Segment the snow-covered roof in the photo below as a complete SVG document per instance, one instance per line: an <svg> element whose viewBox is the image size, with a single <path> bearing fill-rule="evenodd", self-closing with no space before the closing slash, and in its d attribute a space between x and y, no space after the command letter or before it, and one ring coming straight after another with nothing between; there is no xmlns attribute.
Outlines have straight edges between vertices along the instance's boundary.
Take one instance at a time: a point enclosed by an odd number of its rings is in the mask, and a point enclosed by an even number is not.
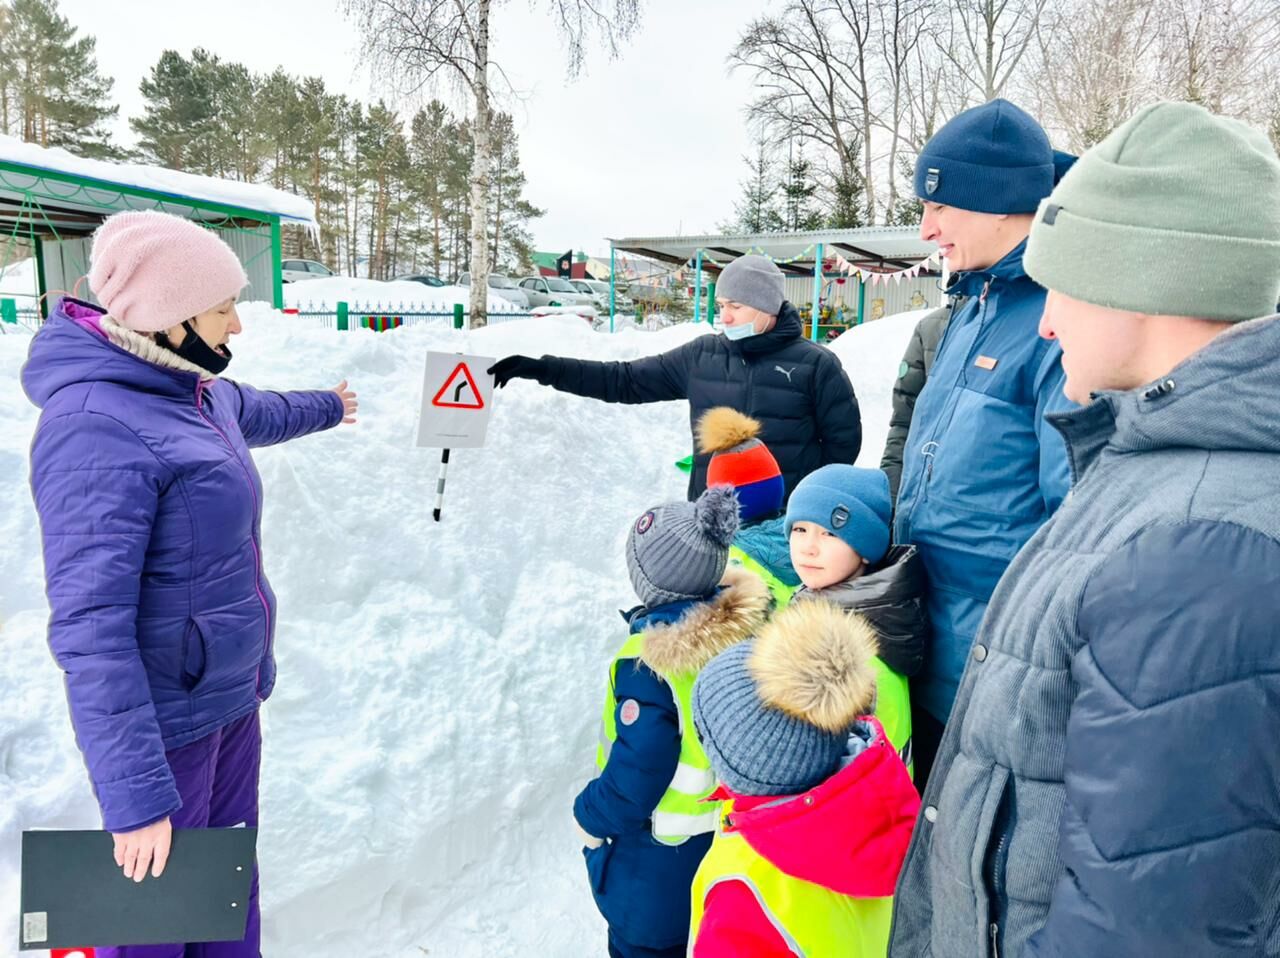
<svg viewBox="0 0 1280 958"><path fill-rule="evenodd" d="M314 204L304 197L267 186L187 173L156 166L91 159L76 156L60 148L45 148L0 134L0 160L5 175L0 180L0 197L31 186L43 172L95 181L93 199L77 194L73 185L65 183L47 187L53 180L45 179L42 191L54 193L59 206L92 214L112 212L103 208L105 194L121 187L144 191L161 200L198 207L203 203L214 203L247 211L277 215L284 221L316 228ZM126 208L141 208L136 202Z"/></svg>

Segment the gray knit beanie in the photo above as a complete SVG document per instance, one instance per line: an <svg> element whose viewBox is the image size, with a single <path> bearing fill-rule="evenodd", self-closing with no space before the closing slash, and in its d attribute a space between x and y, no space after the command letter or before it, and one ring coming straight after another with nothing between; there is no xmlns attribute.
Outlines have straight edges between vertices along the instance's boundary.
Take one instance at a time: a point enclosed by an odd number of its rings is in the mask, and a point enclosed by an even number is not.
<svg viewBox="0 0 1280 958"><path fill-rule="evenodd" d="M783 273L771 259L760 255L745 255L734 260L722 272L716 283L716 294L717 298L754 308L773 316L778 315L785 298Z"/></svg>
<svg viewBox="0 0 1280 958"><path fill-rule="evenodd" d="M682 501L657 506L645 512L632 526L627 540L626 559L631 580L639 598L649 608L673 602L703 598L713 593L723 577L728 561L729 548L739 528L738 502L731 486L716 486L706 490L695 502Z"/></svg>
<svg viewBox="0 0 1280 958"><path fill-rule="evenodd" d="M874 709L876 675L874 661L877 647L875 633L867 621L823 600L790 605L765 626L755 639L738 644L719 654L698 674L692 695L693 719L701 744L719 781L738 794L758 796L799 794L821 783L839 768L855 723Z"/></svg>
<svg viewBox="0 0 1280 958"><path fill-rule="evenodd" d="M1037 211L1024 258L1025 270L1041 286L1096 305L1147 314L1184 316L1223 321L1243 321L1274 313L1280 298L1280 161L1267 137L1242 122L1213 114L1196 104L1164 102L1141 111L1081 157Z"/></svg>

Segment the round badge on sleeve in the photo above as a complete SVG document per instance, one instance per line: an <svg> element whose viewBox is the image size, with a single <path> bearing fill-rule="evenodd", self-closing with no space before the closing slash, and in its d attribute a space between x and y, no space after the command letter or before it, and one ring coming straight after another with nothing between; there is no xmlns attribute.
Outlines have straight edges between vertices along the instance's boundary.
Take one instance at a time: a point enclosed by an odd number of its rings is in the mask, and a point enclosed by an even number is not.
<svg viewBox="0 0 1280 958"><path fill-rule="evenodd" d="M638 720L640 713L640 707L638 702L633 699L627 699L622 703L619 716L621 723L625 726L633 725Z"/></svg>

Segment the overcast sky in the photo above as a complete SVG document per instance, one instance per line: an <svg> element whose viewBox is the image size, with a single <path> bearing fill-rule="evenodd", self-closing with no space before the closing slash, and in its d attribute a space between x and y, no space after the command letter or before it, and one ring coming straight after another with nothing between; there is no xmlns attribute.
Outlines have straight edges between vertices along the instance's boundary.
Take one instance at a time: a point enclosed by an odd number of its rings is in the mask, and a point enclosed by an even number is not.
<svg viewBox="0 0 1280 958"><path fill-rule="evenodd" d="M731 216L744 170L740 156L749 151L742 110L752 90L746 75L728 76L725 59L744 25L767 8L766 0L645 0L642 26L617 62L593 56L579 80L567 81L564 53L543 0L509 0L496 6L492 24L497 59L521 95L501 105L515 116L529 201L549 212L531 225L537 249L607 251L606 237L704 232ZM139 83L166 48L188 55L198 45L260 73L282 66L293 75L320 75L331 90L369 101L383 93L360 65L357 31L334 0L218 0L212 3L187 0L60 0L61 11L81 30L96 37L100 67L115 80L114 96L122 111L115 133L120 142L134 142L126 117L142 113Z"/></svg>

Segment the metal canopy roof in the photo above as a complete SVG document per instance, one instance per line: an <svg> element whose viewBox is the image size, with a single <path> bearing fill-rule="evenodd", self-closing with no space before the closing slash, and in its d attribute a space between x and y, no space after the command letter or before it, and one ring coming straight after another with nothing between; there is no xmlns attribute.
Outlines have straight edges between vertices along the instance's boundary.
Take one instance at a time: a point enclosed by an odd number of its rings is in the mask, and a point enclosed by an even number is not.
<svg viewBox="0 0 1280 958"><path fill-rule="evenodd" d="M0 232L6 233L16 229L38 235L66 237L91 234L111 212L133 209L156 209L193 219L215 222L222 227L254 228L270 223L278 214L225 203L101 180L0 160Z"/></svg>
<svg viewBox="0 0 1280 958"><path fill-rule="evenodd" d="M797 275L813 274L818 244L822 246L824 260L838 254L851 263L873 271L895 272L914 265L936 252L936 243L921 241L917 227L865 227L847 229L750 234L731 234L688 236L633 237L609 240L614 249L677 265L691 264L702 251L704 269L717 270L734 258L749 253L761 253L774 259L785 272Z"/></svg>

